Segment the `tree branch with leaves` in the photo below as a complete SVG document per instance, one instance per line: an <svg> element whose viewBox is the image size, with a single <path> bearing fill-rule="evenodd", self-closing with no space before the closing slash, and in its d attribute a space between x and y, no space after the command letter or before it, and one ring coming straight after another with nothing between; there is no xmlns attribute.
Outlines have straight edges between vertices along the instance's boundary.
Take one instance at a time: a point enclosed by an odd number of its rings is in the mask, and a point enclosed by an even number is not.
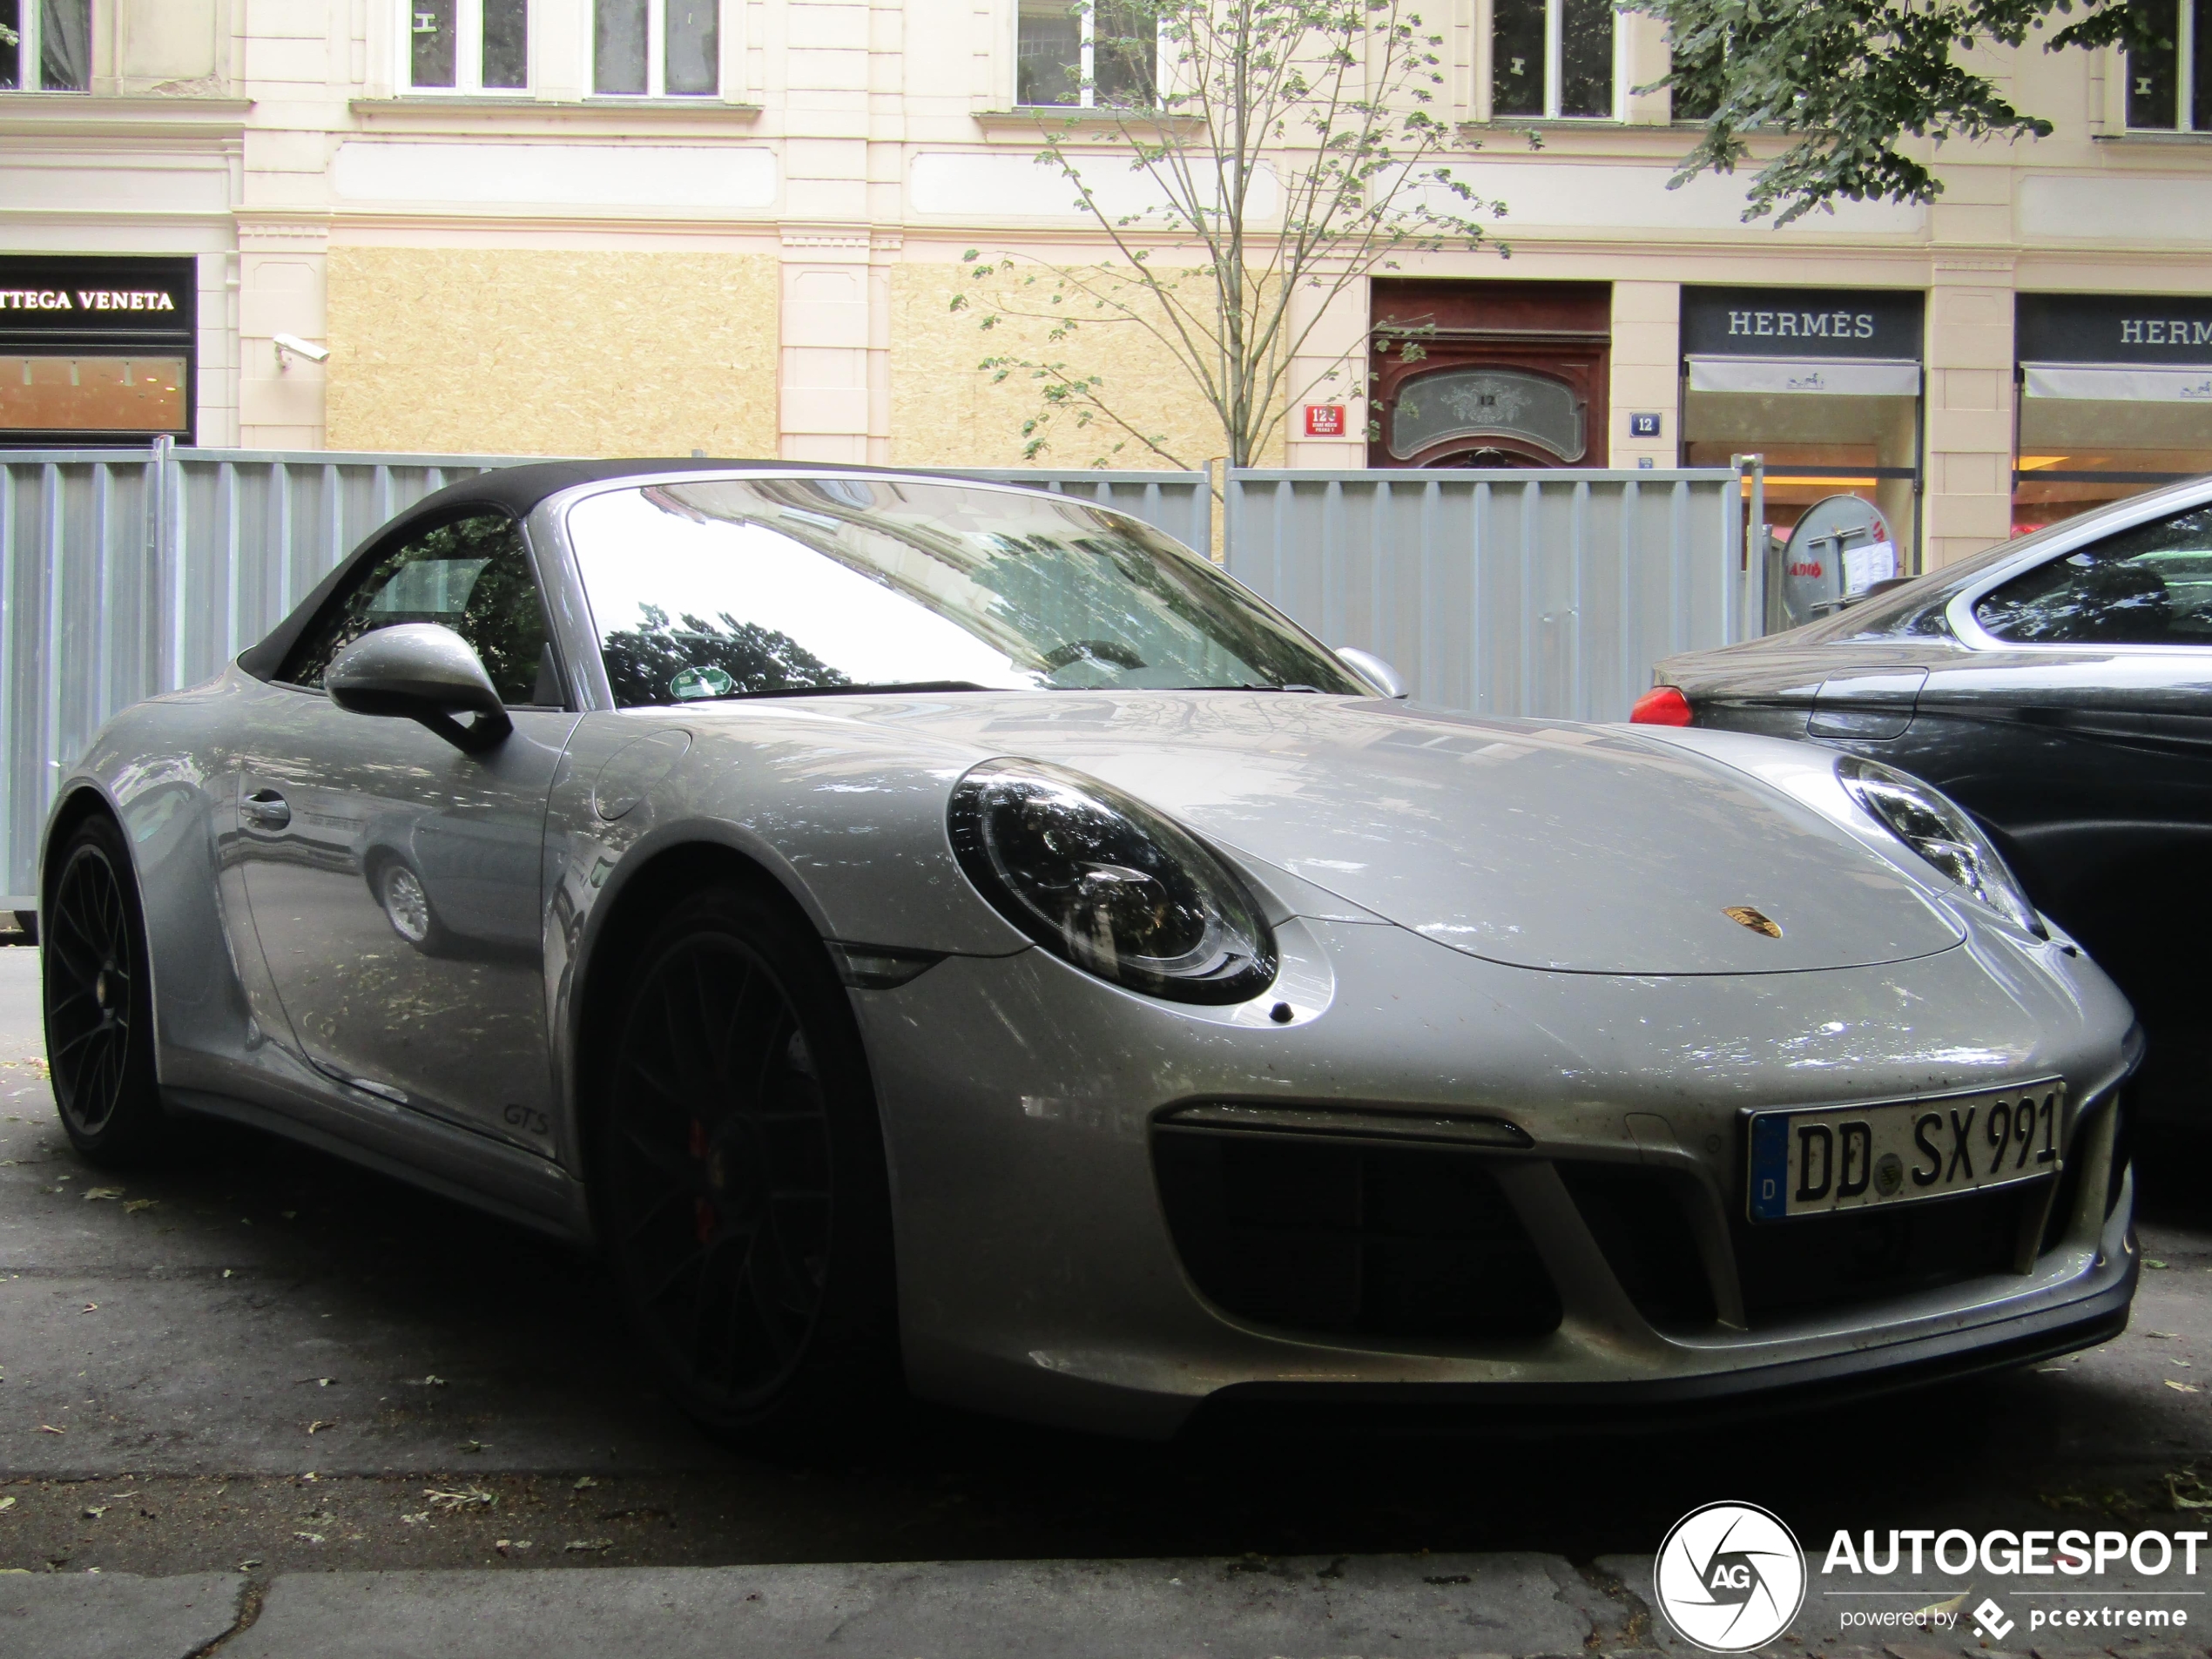
<svg viewBox="0 0 2212 1659"><path fill-rule="evenodd" d="M1489 240L1484 220L1503 214L1454 177L1446 158L1466 150L1435 108L1444 84L1440 37L1396 0L1087 0L1075 8L1094 41L1089 64L1043 94L1090 105L1078 112L1039 111L1040 164L1065 183L1089 226L1097 258L1071 264L1019 253L968 252L950 307L995 338L1027 337L981 360L995 383L1033 381L1039 404L1021 428L1025 460L1080 432L1102 467L1133 452L1186 469L1216 456L1247 467L1280 435L1291 406L1324 383L1365 385L1366 343L1317 354L1312 348L1331 304L1408 254L1476 249ZM1197 455L1168 435L1137 388L1116 381L1112 365L1132 344L1166 357L1195 388L1219 433L1217 451Z"/></svg>
<svg viewBox="0 0 2212 1659"><path fill-rule="evenodd" d="M1783 139L1780 153L1761 165L1749 189L1746 220L1772 215L1779 226L1841 200L1932 202L1944 187L1931 162L1933 146L1946 142L2045 138L2054 130L2050 121L2018 109L1993 76L1961 60L1982 47L2020 48L2040 35L2047 52L2122 44L2138 51L2175 51L2154 20L2155 9L2107 0L1632 0L1630 6L1665 22L1672 48L1671 72L1654 87L1670 87L1676 111L1704 120L1704 130L1671 180L1676 186L1706 171L1731 173L1750 155L1754 138Z"/></svg>

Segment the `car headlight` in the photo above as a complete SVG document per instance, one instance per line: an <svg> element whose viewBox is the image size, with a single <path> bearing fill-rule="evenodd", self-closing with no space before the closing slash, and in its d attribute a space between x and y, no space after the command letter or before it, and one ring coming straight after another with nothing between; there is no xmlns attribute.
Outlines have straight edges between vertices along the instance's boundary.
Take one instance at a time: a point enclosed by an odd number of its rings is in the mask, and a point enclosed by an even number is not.
<svg viewBox="0 0 2212 1659"><path fill-rule="evenodd" d="M1185 1002L1222 1004L1247 1000L1271 982L1278 962L1274 938L1258 902L1234 871L1190 833L1097 779L1042 762L1009 759L985 762L965 774L953 792L948 814L950 841L965 874L996 908L1030 938L1085 970L1137 991Z"/></svg>
<svg viewBox="0 0 2212 1659"><path fill-rule="evenodd" d="M1846 755L1838 762L1838 773L1846 791L1858 805L1911 850L1983 905L2038 937L2047 936L2038 913L1993 844L1965 812L1937 790L1898 771L1858 756Z"/></svg>

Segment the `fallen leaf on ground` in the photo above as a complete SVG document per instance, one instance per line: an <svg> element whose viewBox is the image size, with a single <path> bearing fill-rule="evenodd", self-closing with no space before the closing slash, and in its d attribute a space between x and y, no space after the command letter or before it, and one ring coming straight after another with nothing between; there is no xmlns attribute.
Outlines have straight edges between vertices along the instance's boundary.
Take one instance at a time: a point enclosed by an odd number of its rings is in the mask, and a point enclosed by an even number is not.
<svg viewBox="0 0 2212 1659"><path fill-rule="evenodd" d="M313 1544L320 1544L325 1541L323 1534L305 1531L295 1531L293 1535Z"/></svg>
<svg viewBox="0 0 2212 1659"><path fill-rule="evenodd" d="M15 1506L17 1499L11 1495L0 1497L0 1511L3 1511Z"/></svg>
<svg viewBox="0 0 2212 1659"><path fill-rule="evenodd" d="M244 1571L263 1565L261 1558L248 1558L239 1562L239 1570Z"/></svg>
<svg viewBox="0 0 2212 1659"><path fill-rule="evenodd" d="M125 1213L138 1213L158 1205L160 1200L149 1198L130 1199L122 1205Z"/></svg>
<svg viewBox="0 0 2212 1659"><path fill-rule="evenodd" d="M2174 1339L2174 1333L2161 1331L2148 1330L2141 1333L2145 1338L2152 1339Z"/></svg>
<svg viewBox="0 0 2212 1659"><path fill-rule="evenodd" d="M2035 1368L2038 1374L2052 1374L2064 1372L2067 1367L2062 1365L2053 1365Z"/></svg>
<svg viewBox="0 0 2212 1659"><path fill-rule="evenodd" d="M121 1199L125 1194L125 1190L120 1188L100 1187L90 1189L83 1195L85 1201Z"/></svg>
<svg viewBox="0 0 2212 1659"><path fill-rule="evenodd" d="M308 1425L307 1432L310 1436L321 1430L337 1426L335 1420L314 1420Z"/></svg>
<svg viewBox="0 0 2212 1659"><path fill-rule="evenodd" d="M2212 1487L2208 1487L2201 1476L2193 1469L2168 1473L2165 1477L2170 1499L2177 1509L2212 1509Z"/></svg>
<svg viewBox="0 0 2212 1659"><path fill-rule="evenodd" d="M477 1440L470 1440L457 1444L456 1450L465 1454L482 1453L485 1449L484 1443Z"/></svg>
<svg viewBox="0 0 2212 1659"><path fill-rule="evenodd" d="M426 1488L423 1492L432 1508L454 1511L496 1506L496 1495L481 1487L469 1487L455 1489Z"/></svg>
<svg viewBox="0 0 2212 1659"><path fill-rule="evenodd" d="M98 1519L104 1515L109 1506L86 1506L80 1510L81 1518Z"/></svg>
<svg viewBox="0 0 2212 1659"><path fill-rule="evenodd" d="M563 1546L564 1552L600 1552L610 1549L612 1542L610 1539L571 1540Z"/></svg>
<svg viewBox="0 0 2212 1659"><path fill-rule="evenodd" d="M226 1268L222 1271L221 1277L226 1279L233 1277L233 1270Z"/></svg>
<svg viewBox="0 0 2212 1659"><path fill-rule="evenodd" d="M576 1480L572 1489L581 1491L595 1487L598 1484L594 1477L586 1474L580 1477Z"/></svg>
<svg viewBox="0 0 2212 1659"><path fill-rule="evenodd" d="M80 1312L88 1313L98 1310L99 1304L88 1302L82 1308Z"/></svg>
<svg viewBox="0 0 2212 1659"><path fill-rule="evenodd" d="M65 1433L66 1428L42 1423L38 1427L38 1432L47 1433L58 1435Z"/></svg>
<svg viewBox="0 0 2212 1659"><path fill-rule="evenodd" d="M2164 1379L2166 1387L2180 1392L2193 1393L2202 1391L2195 1385L2171 1379Z"/></svg>
<svg viewBox="0 0 2212 1659"><path fill-rule="evenodd" d="M434 1374L425 1375L421 1381L421 1386L447 1386L445 1379Z"/></svg>
<svg viewBox="0 0 2212 1659"><path fill-rule="evenodd" d="M2163 1260L2146 1258L2143 1264L2147 1269L2158 1270L2163 1270L2168 1268L2168 1264Z"/></svg>

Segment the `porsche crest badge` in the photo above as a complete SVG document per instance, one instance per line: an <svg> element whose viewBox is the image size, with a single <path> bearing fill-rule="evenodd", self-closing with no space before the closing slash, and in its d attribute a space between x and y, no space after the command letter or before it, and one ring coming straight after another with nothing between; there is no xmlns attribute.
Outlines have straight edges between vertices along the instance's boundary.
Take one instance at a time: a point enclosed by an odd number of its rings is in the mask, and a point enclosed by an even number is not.
<svg viewBox="0 0 2212 1659"><path fill-rule="evenodd" d="M1770 938L1780 939L1783 935L1783 927L1756 908L1746 906L1723 907L1723 914L1746 928Z"/></svg>

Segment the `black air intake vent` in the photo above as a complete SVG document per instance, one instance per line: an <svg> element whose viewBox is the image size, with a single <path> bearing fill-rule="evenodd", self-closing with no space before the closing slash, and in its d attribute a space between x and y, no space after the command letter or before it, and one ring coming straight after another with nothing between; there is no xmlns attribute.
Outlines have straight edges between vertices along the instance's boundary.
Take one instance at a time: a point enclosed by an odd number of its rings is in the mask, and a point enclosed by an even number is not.
<svg viewBox="0 0 2212 1659"><path fill-rule="evenodd" d="M1717 1315L1710 1279L1689 1224L1687 1205L1708 1204L1704 1195L1687 1178L1667 1171L1609 1163L1563 1160L1554 1165L1618 1280L1639 1312L1661 1330L1691 1331L1711 1325Z"/></svg>
<svg viewBox="0 0 2212 1659"><path fill-rule="evenodd" d="M1186 1270L1207 1298L1233 1314L1286 1329L1457 1344L1539 1336L1558 1326L1561 1299L1534 1246L1480 1156L1447 1148L1380 1146L1163 1125L1155 1130L1154 1161L1169 1223Z"/></svg>

